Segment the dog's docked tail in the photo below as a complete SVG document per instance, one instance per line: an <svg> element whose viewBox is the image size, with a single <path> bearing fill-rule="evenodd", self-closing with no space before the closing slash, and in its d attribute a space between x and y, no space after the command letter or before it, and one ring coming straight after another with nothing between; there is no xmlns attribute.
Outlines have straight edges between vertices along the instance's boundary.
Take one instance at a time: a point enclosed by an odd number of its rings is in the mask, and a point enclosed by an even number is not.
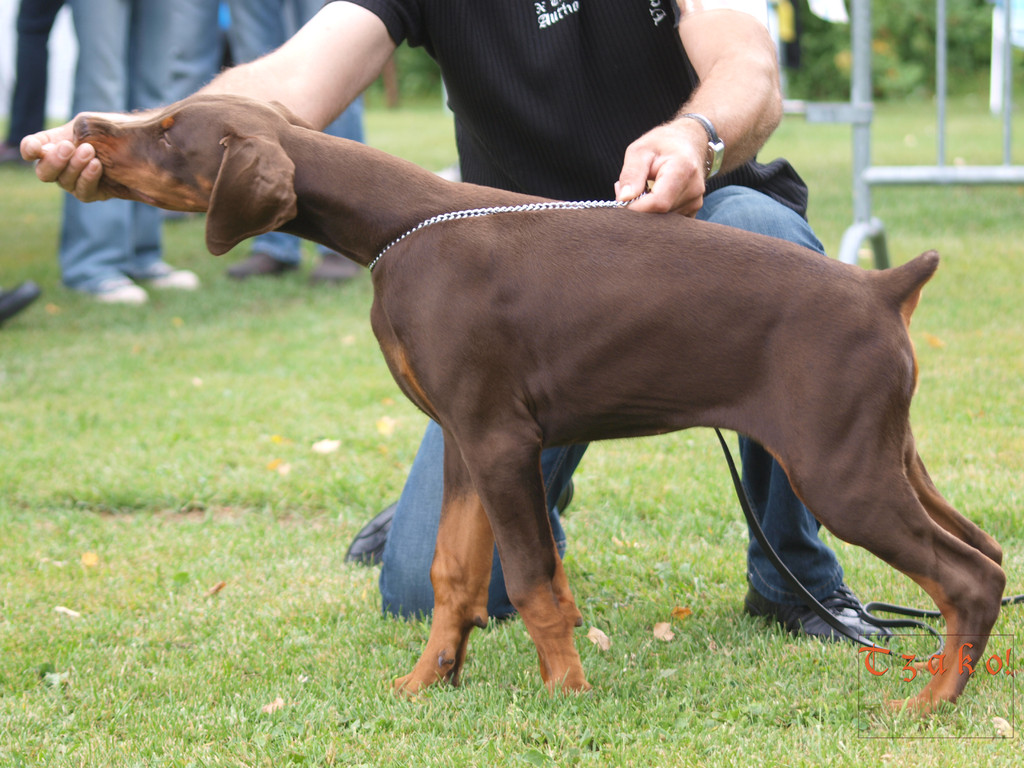
<svg viewBox="0 0 1024 768"><path fill-rule="evenodd" d="M939 254L933 250L929 250L903 265L877 274L882 290L893 306L898 307L905 325L909 328L911 316L917 306L923 287L937 270L939 263Z"/></svg>

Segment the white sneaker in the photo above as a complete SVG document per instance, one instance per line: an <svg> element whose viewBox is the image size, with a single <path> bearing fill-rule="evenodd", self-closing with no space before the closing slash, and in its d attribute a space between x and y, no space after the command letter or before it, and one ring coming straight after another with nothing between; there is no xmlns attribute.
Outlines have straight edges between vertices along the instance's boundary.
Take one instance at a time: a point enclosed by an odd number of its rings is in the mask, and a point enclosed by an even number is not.
<svg viewBox="0 0 1024 768"><path fill-rule="evenodd" d="M112 278L103 282L93 291L88 292L100 303L140 305L148 302L148 295L145 290L126 278Z"/></svg>
<svg viewBox="0 0 1024 768"><path fill-rule="evenodd" d="M189 270L179 269L174 269L167 274L148 281L148 285L156 289L173 289L190 291L195 290L200 286L200 281L197 275L193 272Z"/></svg>
<svg viewBox="0 0 1024 768"><path fill-rule="evenodd" d="M178 269L162 261L151 266L146 274L134 275L135 279L143 280L151 287L157 289L172 289L192 291L197 289L200 285L200 281L197 275L190 270Z"/></svg>

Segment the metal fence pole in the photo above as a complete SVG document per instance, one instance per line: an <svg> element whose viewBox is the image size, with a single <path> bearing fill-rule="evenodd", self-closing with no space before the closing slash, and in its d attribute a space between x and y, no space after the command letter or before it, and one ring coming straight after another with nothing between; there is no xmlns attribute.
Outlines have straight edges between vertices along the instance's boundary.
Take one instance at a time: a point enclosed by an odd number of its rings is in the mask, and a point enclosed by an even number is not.
<svg viewBox="0 0 1024 768"><path fill-rule="evenodd" d="M856 265L861 244L866 240L871 243L877 268L886 268L889 263L884 227L881 221L871 215L871 189L864 174L871 164L871 127L873 115L871 72L871 46L872 42L870 0L851 0L851 42L852 56L850 120L852 124L853 213L854 223L845 231L840 245L839 260Z"/></svg>
<svg viewBox="0 0 1024 768"><path fill-rule="evenodd" d="M936 76L938 135L938 155L934 166L872 166L870 156L871 119L873 112L871 102L871 41L870 0L851 0L851 26L853 61L850 120L853 124L853 174L854 222L845 232L840 245L839 259L847 263L856 264L861 245L866 240L871 242L876 267L883 268L890 264L882 222L871 215L871 187L882 185L994 185L1001 184L1024 185L1024 167L1011 163L1012 87L1011 0L1004 0L1006 43L1004 53L1003 112L1003 160L1001 165L950 165L946 164L947 76L948 65L947 8L946 0L936 0Z"/></svg>

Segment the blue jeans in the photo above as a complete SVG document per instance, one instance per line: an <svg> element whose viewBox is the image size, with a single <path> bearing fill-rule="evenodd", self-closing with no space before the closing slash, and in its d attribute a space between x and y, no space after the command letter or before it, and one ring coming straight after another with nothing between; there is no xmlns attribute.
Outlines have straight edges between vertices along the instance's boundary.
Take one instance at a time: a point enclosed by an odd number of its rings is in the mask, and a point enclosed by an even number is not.
<svg viewBox="0 0 1024 768"><path fill-rule="evenodd" d="M223 64L227 41L225 32L220 23L220 3L216 0L175 0L171 4L175 18L174 23L175 33L170 51L170 68L168 72L165 101L169 103L184 99L212 80L219 72Z"/></svg>
<svg viewBox="0 0 1024 768"><path fill-rule="evenodd" d="M302 25L316 14L323 5L323 0L228 0L231 18L228 35L235 63L243 63L259 57L279 47ZM279 232L269 232L254 238L252 251L264 253L281 263L298 264L301 258L301 240L294 236ZM355 101L333 122L325 129L325 134L364 142L362 98ZM331 250L323 246L317 246L321 253Z"/></svg>
<svg viewBox="0 0 1024 768"><path fill-rule="evenodd" d="M69 0L79 45L79 55L74 84L73 111L127 111L157 107L166 101L170 56L178 30L174 21L173 4L160 0ZM158 209L134 201L116 200L85 204L66 194L59 253L63 281L68 287L93 292L104 280L128 276L145 277L161 258L161 215Z"/></svg>
<svg viewBox="0 0 1024 768"><path fill-rule="evenodd" d="M14 90L11 101L10 120L7 144L17 147L24 136L38 132L44 129L48 79L48 41L57 14L64 4L64 0L37 0L33 2L20 2L16 23L17 37L17 48Z"/></svg>
<svg viewBox="0 0 1024 768"><path fill-rule="evenodd" d="M380 585L384 612L405 617L429 614L434 604L429 575L440 517L443 477L443 439L440 427L430 422L400 498L382 558ZM842 583L843 572L833 552L818 538L818 523L795 495L783 470L763 448L744 437L739 438L744 482L769 541L792 571L817 598L826 597ZM822 252L824 250L805 219L765 195L744 187L732 186L708 194L697 218L785 239ZM571 445L544 449L541 461L552 528L561 554L565 552L565 536L554 504L586 450L587 445ZM748 549L748 577L753 588L775 602L800 604L800 598L791 593L752 537ZM502 617L514 612L506 594L499 560L495 553L488 607L491 616Z"/></svg>

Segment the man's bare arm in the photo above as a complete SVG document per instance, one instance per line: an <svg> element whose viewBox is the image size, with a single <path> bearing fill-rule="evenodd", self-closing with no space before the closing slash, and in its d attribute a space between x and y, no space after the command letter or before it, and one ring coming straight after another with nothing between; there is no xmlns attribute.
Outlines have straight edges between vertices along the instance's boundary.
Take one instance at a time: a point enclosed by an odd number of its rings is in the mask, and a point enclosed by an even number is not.
<svg viewBox="0 0 1024 768"><path fill-rule="evenodd" d="M345 2L335 2L327 5L279 49L251 63L225 71L199 92L206 93L227 93L282 103L297 115L320 128L327 127L377 76L396 48L380 18L361 7Z"/></svg>
<svg viewBox="0 0 1024 768"><path fill-rule="evenodd" d="M320 127L326 126L373 81L396 47L379 18L362 8L347 2L335 2L326 6L281 48L256 61L225 71L201 91L207 93L229 93L269 101L278 101L309 122ZM37 161L36 176L44 182L54 182L83 201L104 199L97 189L103 169L91 144L74 146L73 120L65 125L25 137L21 143L22 157L27 161Z"/></svg>
<svg viewBox="0 0 1024 768"><path fill-rule="evenodd" d="M700 85L674 119L652 130L633 143L627 150L617 190L619 200L630 199L643 190L649 180L653 182L652 194L633 204L632 209L654 211L675 211L693 216L702 206L709 138L700 122L681 116L687 113L700 113L711 121L726 147L721 171L731 170L753 158L781 120L782 104L775 47L766 27L759 20L744 12L723 9L704 11L683 16L679 25L679 33L688 56L700 79Z"/></svg>

